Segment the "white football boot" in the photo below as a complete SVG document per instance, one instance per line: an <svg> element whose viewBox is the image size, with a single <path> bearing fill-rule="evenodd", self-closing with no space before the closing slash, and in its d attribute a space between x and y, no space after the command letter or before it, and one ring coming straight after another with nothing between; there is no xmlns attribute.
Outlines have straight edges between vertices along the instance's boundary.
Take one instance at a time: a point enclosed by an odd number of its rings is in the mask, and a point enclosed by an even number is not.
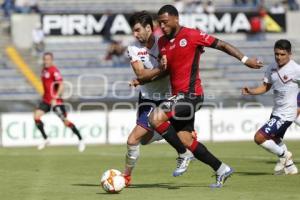
<svg viewBox="0 0 300 200"><path fill-rule="evenodd" d="M292 159L288 160L284 169L284 171L286 175L293 175L298 174L298 169L294 163Z"/></svg>
<svg viewBox="0 0 300 200"><path fill-rule="evenodd" d="M173 173L173 176L176 177L181 175L186 172L190 163L190 161L194 160L195 159L193 154L188 149L187 152L184 154L178 156L178 158L176 158L177 162L177 166Z"/></svg>
<svg viewBox="0 0 300 200"><path fill-rule="evenodd" d="M50 143L49 139L46 139L45 141L44 139L42 143L38 145L37 149L40 150L44 149L44 148L50 144Z"/></svg>
<svg viewBox="0 0 300 200"><path fill-rule="evenodd" d="M79 152L83 152L84 151L86 147L84 141L82 140L80 140L78 144L78 150Z"/></svg>
<svg viewBox="0 0 300 200"><path fill-rule="evenodd" d="M288 161L291 160L292 160L292 153L288 151L287 151L284 157L280 157L277 162L274 168L274 174L276 175L280 175L285 173L285 170L284 170Z"/></svg>

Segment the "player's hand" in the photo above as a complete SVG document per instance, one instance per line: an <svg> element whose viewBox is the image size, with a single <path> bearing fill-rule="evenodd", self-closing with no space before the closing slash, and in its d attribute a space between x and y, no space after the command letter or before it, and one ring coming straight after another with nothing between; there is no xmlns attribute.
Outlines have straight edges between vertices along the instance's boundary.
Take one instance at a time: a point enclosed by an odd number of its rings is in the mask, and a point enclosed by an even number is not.
<svg viewBox="0 0 300 200"><path fill-rule="evenodd" d="M129 84L130 87L137 87L138 85L142 85L141 84L137 79L134 79L130 81Z"/></svg>
<svg viewBox="0 0 300 200"><path fill-rule="evenodd" d="M54 106L57 104L57 100L56 99L52 99L51 101L51 105Z"/></svg>
<svg viewBox="0 0 300 200"><path fill-rule="evenodd" d="M242 95L251 95L252 93L251 94L251 89L247 87L243 87L245 88L242 88Z"/></svg>
<svg viewBox="0 0 300 200"><path fill-rule="evenodd" d="M167 68L167 59L166 55L163 55L160 61L161 66L163 71L165 71Z"/></svg>
<svg viewBox="0 0 300 200"><path fill-rule="evenodd" d="M248 58L246 62L245 61L245 65L249 67L249 68L258 69L262 68L263 66L263 62L259 60L256 58Z"/></svg>

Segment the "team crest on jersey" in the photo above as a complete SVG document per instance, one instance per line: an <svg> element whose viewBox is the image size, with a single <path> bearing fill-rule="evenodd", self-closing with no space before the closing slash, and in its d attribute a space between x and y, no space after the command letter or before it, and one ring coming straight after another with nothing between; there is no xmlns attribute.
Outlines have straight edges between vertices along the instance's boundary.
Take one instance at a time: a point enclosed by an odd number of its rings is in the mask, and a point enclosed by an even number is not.
<svg viewBox="0 0 300 200"><path fill-rule="evenodd" d="M181 39L179 43L179 44L181 47L185 47L187 44L187 40L185 39Z"/></svg>
<svg viewBox="0 0 300 200"><path fill-rule="evenodd" d="M50 73L48 72L44 72L43 76L46 78L49 78L50 77Z"/></svg>

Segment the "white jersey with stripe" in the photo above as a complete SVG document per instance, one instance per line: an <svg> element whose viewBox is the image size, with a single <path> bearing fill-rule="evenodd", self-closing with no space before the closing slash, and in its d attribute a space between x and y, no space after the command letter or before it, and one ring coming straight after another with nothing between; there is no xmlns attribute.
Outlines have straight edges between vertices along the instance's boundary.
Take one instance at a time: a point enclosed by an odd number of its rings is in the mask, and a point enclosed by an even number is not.
<svg viewBox="0 0 300 200"><path fill-rule="evenodd" d="M267 69L265 74L264 81L266 83L272 84L274 99L274 105L272 113L275 116L277 116L287 121L295 121L297 114L297 97L299 90L298 83L300 79L300 66L294 60L290 60L287 64L280 68L279 69L276 63L271 64Z"/></svg>
<svg viewBox="0 0 300 200"><path fill-rule="evenodd" d="M155 68L159 66L158 55L159 57L158 39L159 38L155 37L155 41L151 49L149 49L146 47L142 45L137 41L128 46L127 50L129 59L131 63L138 61L142 62L144 66L145 69L151 69ZM142 98L146 99L155 100L162 100L167 98L171 93L169 76L164 77L144 84L140 86L141 90L141 94Z"/></svg>

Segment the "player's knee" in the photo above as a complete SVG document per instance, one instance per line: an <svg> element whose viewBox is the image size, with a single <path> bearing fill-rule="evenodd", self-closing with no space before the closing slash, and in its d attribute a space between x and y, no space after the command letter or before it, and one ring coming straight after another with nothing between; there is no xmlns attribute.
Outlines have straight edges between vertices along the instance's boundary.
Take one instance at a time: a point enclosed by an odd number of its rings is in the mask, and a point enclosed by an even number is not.
<svg viewBox="0 0 300 200"><path fill-rule="evenodd" d="M153 111L150 115L149 118L149 122L151 126L155 128L162 124L163 123L168 120L167 118L165 119L163 115L164 114L158 111L158 112Z"/></svg>
<svg viewBox="0 0 300 200"><path fill-rule="evenodd" d="M35 111L33 118L34 118L34 121L41 121L41 114L39 112Z"/></svg>
<svg viewBox="0 0 300 200"><path fill-rule="evenodd" d="M68 120L65 120L63 121L65 126L70 127L74 126L73 123Z"/></svg>
<svg viewBox="0 0 300 200"><path fill-rule="evenodd" d="M134 137L128 137L127 141L127 145L129 146L138 145L139 141Z"/></svg>
<svg viewBox="0 0 300 200"><path fill-rule="evenodd" d="M262 136L264 135L259 132L257 132L254 137L254 142L258 145L262 144L266 139L264 138L266 137Z"/></svg>
<svg viewBox="0 0 300 200"><path fill-rule="evenodd" d="M36 124L40 123L41 121L41 116L37 115L34 115L34 120Z"/></svg>

